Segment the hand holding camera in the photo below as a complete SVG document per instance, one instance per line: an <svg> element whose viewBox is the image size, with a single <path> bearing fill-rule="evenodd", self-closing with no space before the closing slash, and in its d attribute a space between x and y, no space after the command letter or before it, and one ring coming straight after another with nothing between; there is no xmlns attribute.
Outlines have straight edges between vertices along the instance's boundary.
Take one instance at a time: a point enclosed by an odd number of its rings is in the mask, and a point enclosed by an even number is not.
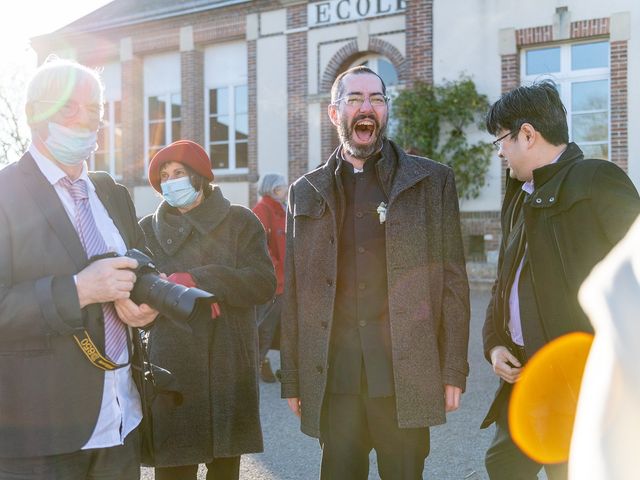
<svg viewBox="0 0 640 480"><path fill-rule="evenodd" d="M158 271L151 258L137 249L131 249L122 256L112 252L90 258L92 263L80 273L86 272L93 265L102 264L106 260L119 260L123 263L113 263L120 268L130 268L134 270L125 278L118 275L118 286L129 290L114 298L94 301L89 303L105 302L130 298L133 303L139 308L144 304L167 317L179 321L188 322L197 316L202 309L211 310L211 306L216 300L214 294L195 288L190 288L167 280L166 276ZM151 310L136 310L127 302L118 302L121 308L127 308L126 312L139 317L138 321L146 321L146 317L151 315Z"/></svg>
<svg viewBox="0 0 640 480"><path fill-rule="evenodd" d="M94 303L102 303L129 298L136 281L136 275L133 271L138 267L138 263L134 258L116 256L111 258L104 258L94 261L76 275L76 284L80 306L81 308Z"/></svg>

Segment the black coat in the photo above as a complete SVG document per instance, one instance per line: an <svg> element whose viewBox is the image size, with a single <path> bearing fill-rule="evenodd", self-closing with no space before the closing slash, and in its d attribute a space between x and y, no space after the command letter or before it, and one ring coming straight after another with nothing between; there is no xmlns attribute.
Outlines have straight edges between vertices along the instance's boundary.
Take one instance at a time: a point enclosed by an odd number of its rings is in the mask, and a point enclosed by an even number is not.
<svg viewBox="0 0 640 480"><path fill-rule="evenodd" d="M154 403L153 411L156 466L173 466L209 462L215 457L224 457L263 451L259 412L257 369L257 329L253 306L266 302L273 296L276 283L273 267L267 251L264 229L253 213L244 207L230 204L216 186L201 205L182 215L163 201L155 213L144 218L140 222L158 269L164 273L187 272L194 277L197 287L216 294L222 315L213 321L208 312L193 320L188 326L179 325L163 317L156 321L150 332L148 345L150 361L171 371L184 398L183 404L168 410Z"/></svg>
<svg viewBox="0 0 640 480"><path fill-rule="evenodd" d="M0 175L0 457L45 456L79 451L89 439L97 422L101 406L105 373L90 363L77 345L72 335L87 330L100 350L104 352L104 326L100 304L93 304L81 309L73 276L86 267L89 261L77 233L53 187L42 173L30 154L26 153L19 161L4 168ZM144 237L137 223L134 207L126 188L117 184L105 173L91 173L90 177L96 186L96 192L128 248L144 249Z"/></svg>
<svg viewBox="0 0 640 480"><path fill-rule="evenodd" d="M582 152L576 144L570 143L557 162L533 171L535 191L523 205L528 256L539 319L543 330L542 335L546 342L568 333L578 331L592 332L591 324L578 304L577 291L595 264L601 260L625 234L640 212L640 199L634 186L626 174L614 164L605 160L584 159ZM490 360L490 350L499 345L509 345L510 341L505 315L505 298L508 298L511 282L503 268L505 244L509 231L509 208L515 195L521 191L522 183L507 176L507 184L501 219L503 236L498 265L498 276L494 284L483 330L484 350L486 358ZM487 426L495 420L498 402L494 402L482 426ZM496 398L507 399L502 382Z"/></svg>

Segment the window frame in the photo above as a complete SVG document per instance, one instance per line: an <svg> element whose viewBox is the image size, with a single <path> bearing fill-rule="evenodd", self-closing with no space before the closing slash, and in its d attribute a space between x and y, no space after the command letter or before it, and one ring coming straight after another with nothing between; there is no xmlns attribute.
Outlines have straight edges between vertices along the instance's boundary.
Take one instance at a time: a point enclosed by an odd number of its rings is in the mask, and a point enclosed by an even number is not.
<svg viewBox="0 0 640 480"><path fill-rule="evenodd" d="M226 175L249 174L249 167L236 167L236 145L239 143L246 143L248 152L250 133L248 130L246 141L242 140L240 141L236 140L236 89L240 87L245 87L247 91L247 117L249 117L249 90L247 81L238 81L234 82L221 84L213 84L205 86L204 94L205 102L205 142L207 154L210 154L212 145L222 145L227 144L229 155L227 168L216 168L214 165L214 159L211 159L212 167L215 171L216 175ZM210 137L211 119L210 90L227 88L230 93L228 96L228 115L230 119L228 127L228 136L226 142L218 141L213 143Z"/></svg>
<svg viewBox="0 0 640 480"><path fill-rule="evenodd" d="M567 121L570 141L573 141L573 123L572 84L593 81L608 80L607 101L607 160L611 161L611 60L610 39L601 37L561 43L543 44L538 44L524 48L520 52L520 77L521 85L527 85L543 79L553 79L560 87L560 97L567 111ZM571 59L571 48L576 45L598 43L606 42L609 46L608 66L595 68L572 70ZM527 74L527 63L526 52L551 48L560 48L560 72ZM603 144L603 141L584 141L579 144L585 146Z"/></svg>
<svg viewBox="0 0 640 480"><path fill-rule="evenodd" d="M158 93L144 95L144 165L143 178L146 178L149 165L151 159L149 154L150 146L149 130L151 123L149 116L149 99L155 97L165 102L164 111L165 109L164 120L164 131L165 137L163 146L166 146L175 141L180 139L172 139L173 129L173 121L180 121L181 132L182 130L182 110L183 104L181 91L166 91ZM172 101L175 96L180 96L180 117L172 117Z"/></svg>
<svg viewBox="0 0 640 480"><path fill-rule="evenodd" d="M98 149L106 152L108 167L108 173L114 178L118 180L122 180L124 172L118 172L116 169L116 147L115 136L116 126L122 127L122 117L119 123L114 122L115 114L115 104L120 103L121 118L122 116L122 100L115 98L104 101L104 115L107 119L107 125L109 125L107 136L107 145L103 148ZM95 152L93 152L90 157L89 162L89 170L95 171ZM122 151L120 153L122 156Z"/></svg>

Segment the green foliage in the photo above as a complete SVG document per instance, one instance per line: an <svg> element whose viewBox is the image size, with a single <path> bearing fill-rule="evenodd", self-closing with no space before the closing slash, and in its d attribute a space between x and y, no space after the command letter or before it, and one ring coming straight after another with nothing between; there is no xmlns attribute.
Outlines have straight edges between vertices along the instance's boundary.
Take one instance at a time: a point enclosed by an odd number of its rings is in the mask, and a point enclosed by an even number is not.
<svg viewBox="0 0 640 480"><path fill-rule="evenodd" d="M484 185L493 150L491 143L483 142L471 144L467 141L466 131L472 124L482 128L482 120L489 107L487 96L478 93L472 80L466 76L457 80L434 86L424 82L416 82L412 88L401 91L393 101L393 115L397 123L394 133L395 140L406 149L417 151L419 154L450 166L454 170L459 197L464 198L476 198Z"/></svg>

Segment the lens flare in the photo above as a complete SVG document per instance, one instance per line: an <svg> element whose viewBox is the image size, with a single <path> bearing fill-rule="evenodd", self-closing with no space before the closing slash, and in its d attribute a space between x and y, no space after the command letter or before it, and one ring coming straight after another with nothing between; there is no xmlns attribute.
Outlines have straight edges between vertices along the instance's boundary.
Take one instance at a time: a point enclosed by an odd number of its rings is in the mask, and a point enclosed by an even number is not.
<svg viewBox="0 0 640 480"><path fill-rule="evenodd" d="M513 440L524 453L535 461L542 464L553 464L568 461L571 437L582 378L588 354L593 340L593 335L580 332L575 332L555 339L535 354L524 367L521 377L514 386L509 407L509 427Z"/></svg>

